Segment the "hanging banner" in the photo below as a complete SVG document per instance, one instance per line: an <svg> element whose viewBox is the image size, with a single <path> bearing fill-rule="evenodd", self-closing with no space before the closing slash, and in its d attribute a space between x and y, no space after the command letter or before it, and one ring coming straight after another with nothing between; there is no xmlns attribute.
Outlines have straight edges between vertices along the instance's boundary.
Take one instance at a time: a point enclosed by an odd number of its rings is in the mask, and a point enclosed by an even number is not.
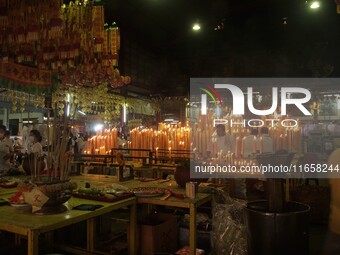
<svg viewBox="0 0 340 255"><path fill-rule="evenodd" d="M29 67L9 62L5 63L0 62L0 77L7 80L17 83L29 86L50 87L52 86L52 75L50 71L43 70L39 70L36 68Z"/></svg>

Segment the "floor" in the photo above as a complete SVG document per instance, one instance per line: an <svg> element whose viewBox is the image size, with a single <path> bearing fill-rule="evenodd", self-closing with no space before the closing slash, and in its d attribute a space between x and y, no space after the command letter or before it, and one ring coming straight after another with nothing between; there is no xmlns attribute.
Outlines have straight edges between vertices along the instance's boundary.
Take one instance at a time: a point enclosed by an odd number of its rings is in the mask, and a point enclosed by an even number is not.
<svg viewBox="0 0 340 255"><path fill-rule="evenodd" d="M321 255L324 247L324 242L327 232L327 224L313 224L310 226L310 230L309 237L310 235L309 242L310 251L309 249L309 255Z"/></svg>
<svg viewBox="0 0 340 255"><path fill-rule="evenodd" d="M310 248L309 255L321 255L325 238L327 231L327 224L312 224L310 227L310 240L309 244ZM13 236L4 232L0 232L0 246L2 250L0 254L13 255L22 255L26 254L25 246L19 248L13 245L14 241ZM42 247L41 254L57 254L58 251ZM67 254L61 252L59 254Z"/></svg>

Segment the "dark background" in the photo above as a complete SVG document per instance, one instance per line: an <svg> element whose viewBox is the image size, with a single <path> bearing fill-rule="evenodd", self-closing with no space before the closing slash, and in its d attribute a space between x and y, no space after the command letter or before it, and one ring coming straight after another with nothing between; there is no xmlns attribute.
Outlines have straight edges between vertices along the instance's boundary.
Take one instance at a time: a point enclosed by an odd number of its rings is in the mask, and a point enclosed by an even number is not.
<svg viewBox="0 0 340 255"><path fill-rule="evenodd" d="M132 86L145 89L153 95L168 96L189 94L189 77L340 77L340 71L340 14L336 14L336 4L332 1L320 1L321 7L316 10L310 9L307 1L292 0L184 0L104 0L105 12L105 19L107 23L116 22L121 30L122 41L120 56L120 69L123 74L132 76ZM192 30L192 24L197 21L201 24L201 30L197 32ZM223 22L223 29L213 30Z"/></svg>

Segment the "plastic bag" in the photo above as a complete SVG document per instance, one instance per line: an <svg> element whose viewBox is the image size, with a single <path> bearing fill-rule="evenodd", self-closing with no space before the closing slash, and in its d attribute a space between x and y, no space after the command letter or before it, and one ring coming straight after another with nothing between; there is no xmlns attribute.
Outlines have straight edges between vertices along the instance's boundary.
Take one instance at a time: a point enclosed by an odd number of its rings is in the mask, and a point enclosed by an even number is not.
<svg viewBox="0 0 340 255"><path fill-rule="evenodd" d="M233 199L228 196L224 191L218 190L214 197L213 204L213 228L212 232L213 238L213 254L220 255L247 255L247 248L246 231L244 223L244 210L246 206L246 201L237 199Z"/></svg>

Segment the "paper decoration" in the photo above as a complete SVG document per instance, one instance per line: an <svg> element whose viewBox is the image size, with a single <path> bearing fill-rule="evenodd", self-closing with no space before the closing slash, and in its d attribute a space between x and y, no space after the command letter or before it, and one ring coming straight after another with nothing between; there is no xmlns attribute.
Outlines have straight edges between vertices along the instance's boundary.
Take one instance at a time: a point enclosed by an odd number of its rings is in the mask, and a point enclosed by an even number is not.
<svg viewBox="0 0 340 255"><path fill-rule="evenodd" d="M25 192L23 193L25 200L25 202L29 204L33 207L38 210L43 207L43 205L50 199L44 193L40 191L38 187L34 187L30 192Z"/></svg>

